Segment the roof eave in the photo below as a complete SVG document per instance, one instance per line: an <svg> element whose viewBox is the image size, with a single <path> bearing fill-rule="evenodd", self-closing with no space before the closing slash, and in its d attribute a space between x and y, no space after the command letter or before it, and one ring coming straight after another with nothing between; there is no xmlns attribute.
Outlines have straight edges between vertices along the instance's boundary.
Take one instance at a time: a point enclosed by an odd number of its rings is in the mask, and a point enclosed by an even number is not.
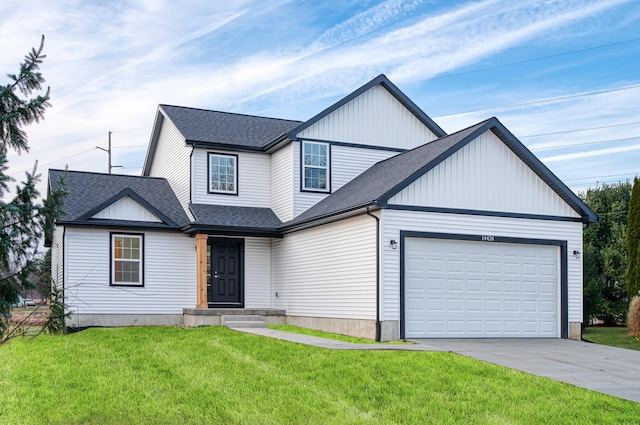
<svg viewBox="0 0 640 425"><path fill-rule="evenodd" d="M367 212L367 207L375 206L374 210L379 209L375 200L365 203L363 203L357 206L317 216L295 223L288 225L284 225L279 228L280 231L284 233L290 233L321 225L351 217L360 214Z"/></svg>
<svg viewBox="0 0 640 425"><path fill-rule="evenodd" d="M203 232L206 233L227 236L251 236L258 237L281 238L283 237L282 233L276 228L263 228L239 226L225 226L193 223L192 223L181 228L181 232L192 234Z"/></svg>

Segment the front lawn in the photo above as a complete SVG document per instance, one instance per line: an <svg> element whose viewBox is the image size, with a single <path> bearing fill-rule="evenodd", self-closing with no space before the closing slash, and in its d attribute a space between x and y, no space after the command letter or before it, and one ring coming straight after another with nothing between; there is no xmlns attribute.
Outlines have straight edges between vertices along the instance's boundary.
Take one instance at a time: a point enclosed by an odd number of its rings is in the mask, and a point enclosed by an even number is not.
<svg viewBox="0 0 640 425"><path fill-rule="evenodd" d="M628 335L628 329L625 327L588 327L583 332L583 338L596 343L599 344L640 351L640 338Z"/></svg>
<svg viewBox="0 0 640 425"><path fill-rule="evenodd" d="M0 347L0 424L360 424L414 423L509 424L610 424L637 423L640 413L639 404L482 362L451 353L390 351L335 351L235 332L224 327L182 328L145 327L141 328L93 329L62 337L44 335L31 340L15 340Z"/></svg>

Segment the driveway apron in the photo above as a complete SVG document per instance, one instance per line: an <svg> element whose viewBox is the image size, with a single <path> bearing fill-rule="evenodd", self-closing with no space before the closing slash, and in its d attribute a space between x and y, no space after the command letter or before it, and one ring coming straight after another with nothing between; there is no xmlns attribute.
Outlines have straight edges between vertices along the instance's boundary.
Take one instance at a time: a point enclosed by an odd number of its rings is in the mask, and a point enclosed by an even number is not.
<svg viewBox="0 0 640 425"><path fill-rule="evenodd" d="M421 345L431 347L439 351L449 351L473 358L563 382L630 400L640 403L640 351L629 350L590 343L563 339L416 339L411 341Z"/></svg>

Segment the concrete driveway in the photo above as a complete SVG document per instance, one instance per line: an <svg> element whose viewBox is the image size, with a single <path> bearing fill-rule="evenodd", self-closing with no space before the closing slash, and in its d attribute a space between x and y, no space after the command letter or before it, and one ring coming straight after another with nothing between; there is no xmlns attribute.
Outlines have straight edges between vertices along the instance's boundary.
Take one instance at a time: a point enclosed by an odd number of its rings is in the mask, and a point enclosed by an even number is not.
<svg viewBox="0 0 640 425"><path fill-rule="evenodd" d="M449 351L473 358L597 391L640 403L640 351L629 350L590 343L563 339L411 339L415 343L431 348L435 351Z"/></svg>

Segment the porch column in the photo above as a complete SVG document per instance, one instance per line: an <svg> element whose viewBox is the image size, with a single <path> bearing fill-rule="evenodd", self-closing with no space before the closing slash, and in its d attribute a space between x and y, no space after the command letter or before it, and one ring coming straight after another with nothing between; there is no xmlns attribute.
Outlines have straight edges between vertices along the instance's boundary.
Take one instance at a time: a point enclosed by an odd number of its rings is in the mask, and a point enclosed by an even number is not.
<svg viewBox="0 0 640 425"><path fill-rule="evenodd" d="M205 309L208 308L207 297L207 244L208 234L196 234L196 241L197 265L197 289L196 308L201 308Z"/></svg>

